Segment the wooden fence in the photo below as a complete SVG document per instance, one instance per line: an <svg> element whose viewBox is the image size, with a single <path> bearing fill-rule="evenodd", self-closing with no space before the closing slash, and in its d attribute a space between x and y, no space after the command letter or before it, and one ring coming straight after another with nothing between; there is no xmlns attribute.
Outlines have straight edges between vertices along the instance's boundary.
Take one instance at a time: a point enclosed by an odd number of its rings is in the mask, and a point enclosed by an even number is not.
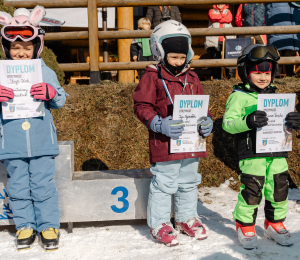
<svg viewBox="0 0 300 260"><path fill-rule="evenodd" d="M147 65L153 64L156 62L118 62L108 63L110 62L99 63L99 39L107 40L108 39L127 39L149 37L152 31L133 30L129 31L98 31L98 24L97 7L125 7L146 6L169 5L181 5L218 4L226 3L229 4L237 4L244 3L246 0L213 0L212 2L207 0L116 0L41 0L37 1L9 1L4 3L18 8L22 7L27 8L33 8L37 5L41 5L47 8L59 8L84 7L88 7L88 32L69 32L49 33L44 37L45 41L78 40L89 39L89 45L90 63L77 63L59 64L64 71L90 71L90 80L91 84L98 84L100 81L100 71L111 70L128 70L143 69ZM300 33L300 26L272 26L268 27L265 26L261 27L252 27L212 28L189 29L192 36L208 36L231 35L241 35L278 34ZM215 59L213 60L199 60L191 62L191 67L223 67L236 66L236 59ZM300 64L300 57L282 57L278 64ZM262 3L289 2L285 0L248 0L247 3Z"/></svg>

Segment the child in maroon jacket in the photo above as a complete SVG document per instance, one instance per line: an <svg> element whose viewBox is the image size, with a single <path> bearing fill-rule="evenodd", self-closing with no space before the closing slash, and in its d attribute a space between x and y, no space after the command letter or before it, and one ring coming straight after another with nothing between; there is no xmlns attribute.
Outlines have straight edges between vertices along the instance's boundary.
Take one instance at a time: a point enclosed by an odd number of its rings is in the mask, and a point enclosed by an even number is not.
<svg viewBox="0 0 300 260"><path fill-rule="evenodd" d="M135 91L133 96L135 113L141 122L145 124L149 131L149 139L151 171L154 176L151 182L147 210L147 220L152 237L170 246L178 245L176 232L170 222L171 200L173 193L175 197L175 218L176 228L181 232L200 240L207 238L206 232L197 213L197 187L201 182L201 176L197 171L200 157L206 157L206 152L178 153L170 154L170 138L178 140L184 129L183 120L172 120L174 95L203 95L204 91L196 74L190 70L189 63L193 57L194 53L191 47L191 36L186 27L176 21L170 20L157 26L151 36L151 43L152 53L159 62L157 66L146 67L145 73ZM207 119L199 130L202 136L207 137L211 132L213 127L212 116L209 111Z"/></svg>

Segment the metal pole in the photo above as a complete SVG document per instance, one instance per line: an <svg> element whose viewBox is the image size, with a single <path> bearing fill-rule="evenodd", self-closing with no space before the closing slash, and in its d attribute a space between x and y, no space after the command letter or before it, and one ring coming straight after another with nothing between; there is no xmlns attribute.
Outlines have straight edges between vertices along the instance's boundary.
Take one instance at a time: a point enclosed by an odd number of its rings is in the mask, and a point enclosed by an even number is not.
<svg viewBox="0 0 300 260"><path fill-rule="evenodd" d="M89 43L90 65L90 84L99 84L100 82L100 73L98 63L99 65L99 50L98 29L98 13L96 4L96 0L88 0L88 17Z"/></svg>
<svg viewBox="0 0 300 260"><path fill-rule="evenodd" d="M104 62L108 62L108 41L109 40L105 39L103 41L103 60ZM107 31L107 8L103 8L102 11L103 27L103 31Z"/></svg>
<svg viewBox="0 0 300 260"><path fill-rule="evenodd" d="M108 40L106 39L104 39L103 42L103 62L105 63L109 62L108 44ZM106 32L107 30L107 9L105 6L103 9L102 7L102 11L103 31ZM111 80L112 78L110 71L102 71L101 74L101 79L104 80Z"/></svg>

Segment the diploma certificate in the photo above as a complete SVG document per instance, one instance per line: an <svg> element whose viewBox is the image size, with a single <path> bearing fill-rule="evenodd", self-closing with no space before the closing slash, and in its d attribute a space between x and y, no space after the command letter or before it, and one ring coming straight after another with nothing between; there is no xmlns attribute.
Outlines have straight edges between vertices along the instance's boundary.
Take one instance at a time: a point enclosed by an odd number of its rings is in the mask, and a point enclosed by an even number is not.
<svg viewBox="0 0 300 260"><path fill-rule="evenodd" d="M41 59L35 59L33 60L0 60L0 84L6 87L13 89L14 94L14 98L6 102L2 102L2 111L3 119L10 119L27 118L45 116L45 108L44 101L37 100L33 98L30 94L30 90L32 85L43 82L41 64Z"/></svg>

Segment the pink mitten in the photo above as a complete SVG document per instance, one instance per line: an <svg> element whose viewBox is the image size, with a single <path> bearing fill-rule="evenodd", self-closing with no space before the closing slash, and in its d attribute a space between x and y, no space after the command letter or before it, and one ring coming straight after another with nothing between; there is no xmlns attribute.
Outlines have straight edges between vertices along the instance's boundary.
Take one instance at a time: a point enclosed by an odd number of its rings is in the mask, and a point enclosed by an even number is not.
<svg viewBox="0 0 300 260"><path fill-rule="evenodd" d="M31 87L30 94L36 99L47 101L52 99L55 97L57 92L56 91L53 86L49 85L51 84L43 83L40 83L36 84Z"/></svg>
<svg viewBox="0 0 300 260"><path fill-rule="evenodd" d="M1 85L0 86L0 102L5 102L9 100L9 99L13 99L14 97L13 89L5 87Z"/></svg>

